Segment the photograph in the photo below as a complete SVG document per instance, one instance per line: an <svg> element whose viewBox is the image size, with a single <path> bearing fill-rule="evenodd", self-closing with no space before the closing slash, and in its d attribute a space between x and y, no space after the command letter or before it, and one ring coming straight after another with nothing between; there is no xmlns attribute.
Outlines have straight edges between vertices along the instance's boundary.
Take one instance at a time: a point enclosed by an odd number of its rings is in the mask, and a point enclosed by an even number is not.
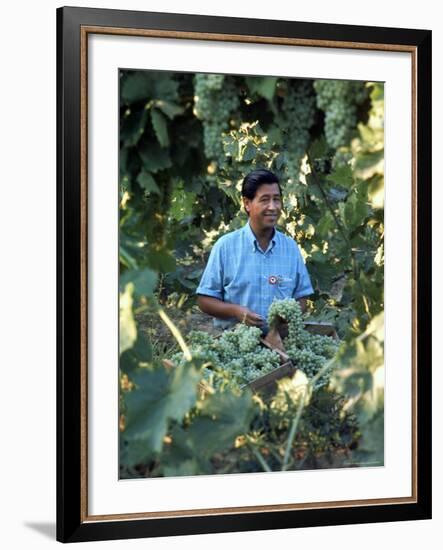
<svg viewBox="0 0 443 550"><path fill-rule="evenodd" d="M120 479L384 466L384 83L375 82L119 69L119 291Z"/></svg>

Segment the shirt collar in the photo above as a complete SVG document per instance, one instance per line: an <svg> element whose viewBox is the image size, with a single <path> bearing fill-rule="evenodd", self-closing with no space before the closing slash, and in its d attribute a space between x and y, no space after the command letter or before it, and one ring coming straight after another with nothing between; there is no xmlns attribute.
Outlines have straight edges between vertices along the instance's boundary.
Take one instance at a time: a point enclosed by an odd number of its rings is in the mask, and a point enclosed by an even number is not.
<svg viewBox="0 0 443 550"><path fill-rule="evenodd" d="M249 219L243 228L243 230L248 240L252 244L253 251L260 250L259 244L255 235L250 226ZM272 251L276 243L277 239L277 232L274 227L274 232L271 241L271 247L268 246L268 252Z"/></svg>

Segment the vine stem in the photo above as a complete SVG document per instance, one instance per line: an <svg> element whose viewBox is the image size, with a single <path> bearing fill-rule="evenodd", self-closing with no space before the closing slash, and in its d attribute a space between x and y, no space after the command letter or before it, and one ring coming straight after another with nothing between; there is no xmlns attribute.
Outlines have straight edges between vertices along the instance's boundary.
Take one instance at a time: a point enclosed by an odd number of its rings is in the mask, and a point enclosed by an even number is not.
<svg viewBox="0 0 443 550"><path fill-rule="evenodd" d="M305 389L300 399L297 410L295 418L292 422L290 431L287 443L282 467L282 471L286 471L288 466L290 454L293 443L297 430L298 424L302 414L304 408L307 389Z"/></svg>
<svg viewBox="0 0 443 550"><path fill-rule="evenodd" d="M298 405L296 415L292 422L286 446L284 458L282 466L282 471L286 471L288 467L290 454L293 443L296 435L299 422L305 406L306 396L313 391L314 386L320 377L328 371L336 363L336 357L333 357L328 361L308 383Z"/></svg>
<svg viewBox="0 0 443 550"><path fill-rule="evenodd" d="M192 361L192 355L189 348L180 332L163 309L159 308L158 313L163 322L165 323L177 341L187 361Z"/></svg>
<svg viewBox="0 0 443 550"><path fill-rule="evenodd" d="M262 455L256 447L252 444L248 435L246 433L246 438L248 442L248 444L252 451L254 455L257 459L265 472L272 472L272 470Z"/></svg>

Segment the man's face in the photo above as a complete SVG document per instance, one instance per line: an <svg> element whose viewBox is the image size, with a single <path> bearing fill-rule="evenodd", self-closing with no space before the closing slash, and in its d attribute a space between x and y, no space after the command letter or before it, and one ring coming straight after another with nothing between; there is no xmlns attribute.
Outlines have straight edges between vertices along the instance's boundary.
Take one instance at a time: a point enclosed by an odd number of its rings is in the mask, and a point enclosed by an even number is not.
<svg viewBox="0 0 443 550"><path fill-rule="evenodd" d="M245 208L249 213L249 219L252 226L257 230L273 228L276 224L281 213L281 197L279 187L277 183L273 183L269 184L263 184L257 189L255 197L252 200L245 197L243 199Z"/></svg>

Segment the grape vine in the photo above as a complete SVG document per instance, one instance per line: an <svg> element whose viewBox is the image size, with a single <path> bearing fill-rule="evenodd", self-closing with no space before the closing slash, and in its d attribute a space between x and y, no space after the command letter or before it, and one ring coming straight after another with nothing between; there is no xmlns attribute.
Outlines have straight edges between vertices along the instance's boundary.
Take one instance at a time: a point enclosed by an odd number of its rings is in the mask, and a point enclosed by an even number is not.
<svg viewBox="0 0 443 550"><path fill-rule="evenodd" d="M230 77L222 75L204 74L196 74L194 78L194 115L203 122L203 134L205 155L208 159L215 160L221 167L225 162L225 156L222 139L223 135L229 128L229 120L231 115L237 108L239 104L239 100L236 86Z"/></svg>
<svg viewBox="0 0 443 550"><path fill-rule="evenodd" d="M367 98L367 90L362 82L331 80L315 80L314 87L317 94L317 105L325 114L325 123L324 130L326 140L330 147L335 149L348 144L352 136L352 132L356 128L357 122L357 114L358 106L362 104Z"/></svg>
<svg viewBox="0 0 443 550"><path fill-rule="evenodd" d="M279 124L286 137L286 144L287 156L286 169L288 177L294 184L298 184L299 178L300 164L310 142L310 135L309 131L315 120L315 99L311 82L306 80L295 80L289 82L282 103Z"/></svg>

